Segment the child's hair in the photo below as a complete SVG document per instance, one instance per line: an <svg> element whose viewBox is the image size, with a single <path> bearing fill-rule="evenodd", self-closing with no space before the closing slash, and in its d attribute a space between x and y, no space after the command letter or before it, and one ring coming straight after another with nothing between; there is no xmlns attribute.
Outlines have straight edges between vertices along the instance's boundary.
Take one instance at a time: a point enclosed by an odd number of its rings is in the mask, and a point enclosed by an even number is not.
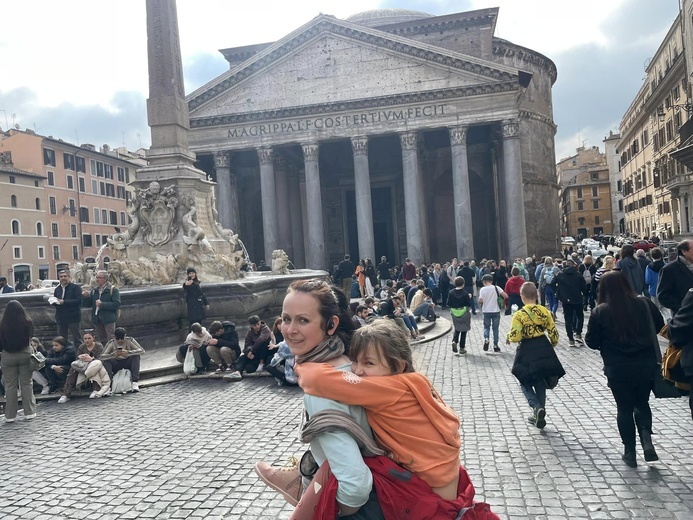
<svg viewBox="0 0 693 520"><path fill-rule="evenodd" d="M202 333L202 326L198 323L196 322L191 325L191 331L196 334L198 334Z"/></svg>
<svg viewBox="0 0 693 520"><path fill-rule="evenodd" d="M520 270L518 267L514 266L511 270L511 275L513 276L517 276L520 274Z"/></svg>
<svg viewBox="0 0 693 520"><path fill-rule="evenodd" d="M464 277L458 276L454 278L454 286L457 288L464 287L465 283Z"/></svg>
<svg viewBox="0 0 693 520"><path fill-rule="evenodd" d="M375 303L375 299L372 297L366 297L364 300L364 304L367 305L373 304Z"/></svg>
<svg viewBox="0 0 693 520"><path fill-rule="evenodd" d="M393 374L400 373L400 363L404 361L404 373L414 372L411 349L407 338L402 329L390 320L377 320L356 330L353 334L349 350L349 356L352 361L356 361L361 353L365 353L371 348L375 348L377 354L392 370Z"/></svg>
<svg viewBox="0 0 693 520"><path fill-rule="evenodd" d="M525 282L522 286L520 292L522 297L528 300L535 302L538 298L538 294L536 286L533 282Z"/></svg>
<svg viewBox="0 0 693 520"><path fill-rule="evenodd" d="M30 342L30 344L34 344L40 347L42 347L42 344L40 340L36 337L31 337Z"/></svg>

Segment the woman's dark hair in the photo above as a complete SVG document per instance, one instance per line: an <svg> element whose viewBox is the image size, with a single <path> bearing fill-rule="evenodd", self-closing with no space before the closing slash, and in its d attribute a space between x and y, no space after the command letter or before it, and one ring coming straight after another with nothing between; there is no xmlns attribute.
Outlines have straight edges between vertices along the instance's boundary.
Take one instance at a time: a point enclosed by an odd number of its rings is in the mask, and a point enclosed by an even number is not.
<svg viewBox="0 0 693 520"><path fill-rule="evenodd" d="M282 319L283 318L280 317L276 318L273 324L272 331L273 334L281 333L281 327Z"/></svg>
<svg viewBox="0 0 693 520"><path fill-rule="evenodd" d="M2 348L8 352L19 352L24 349L28 348L34 329L32 320L18 300L10 300L6 305L0 325L0 341Z"/></svg>
<svg viewBox="0 0 693 520"><path fill-rule="evenodd" d="M318 303L318 310L322 318L322 328L326 331L333 316L339 317L339 323L335 334L343 341L345 348L345 354L348 355L349 344L353 333L356 327L352 319L352 315L349 309L349 300L339 288L330 285L325 281L318 279L313 279L309 280L296 280L289 287L287 292L295 291L305 293L314 297Z"/></svg>
<svg viewBox="0 0 693 520"><path fill-rule="evenodd" d="M613 270L604 272L600 279L598 287L598 304L607 304L609 319L609 328L619 342L624 343L637 340L640 335L646 333L639 329L645 325L633 321L633 317L636 313L636 306L640 304L625 275L621 271Z"/></svg>
<svg viewBox="0 0 693 520"><path fill-rule="evenodd" d="M67 345L67 340L65 337L61 336L58 336L53 338L52 343L57 343L61 345L62 347L66 347Z"/></svg>

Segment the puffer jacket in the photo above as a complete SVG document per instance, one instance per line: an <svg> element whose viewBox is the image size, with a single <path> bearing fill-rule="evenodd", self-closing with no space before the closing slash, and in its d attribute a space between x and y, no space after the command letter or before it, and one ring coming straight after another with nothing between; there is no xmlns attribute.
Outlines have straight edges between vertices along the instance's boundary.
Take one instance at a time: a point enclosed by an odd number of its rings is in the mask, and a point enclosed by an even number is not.
<svg viewBox="0 0 693 520"><path fill-rule="evenodd" d="M555 276L558 282L558 290L557 294L560 301L565 304L578 304L582 305L583 299L583 295L587 292L587 287L583 276L579 273L575 267L568 266Z"/></svg>

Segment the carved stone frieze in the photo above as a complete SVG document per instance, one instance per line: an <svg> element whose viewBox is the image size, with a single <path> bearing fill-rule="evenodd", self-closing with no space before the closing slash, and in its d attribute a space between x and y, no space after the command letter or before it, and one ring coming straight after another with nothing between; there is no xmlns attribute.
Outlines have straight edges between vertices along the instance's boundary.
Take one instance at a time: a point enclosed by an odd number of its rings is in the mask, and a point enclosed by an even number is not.
<svg viewBox="0 0 693 520"><path fill-rule="evenodd" d="M520 137L519 121L515 120L507 120L502 122L502 139L516 138Z"/></svg>
<svg viewBox="0 0 693 520"><path fill-rule="evenodd" d="M214 160L214 164L216 169L223 168L230 168L230 153L227 151L217 151L213 153Z"/></svg>
<svg viewBox="0 0 693 520"><path fill-rule="evenodd" d="M493 54L501 56L516 57L525 62L530 63L546 70L553 83L557 78L557 70L553 61L537 52L531 50L511 43L494 38L493 45Z"/></svg>
<svg viewBox="0 0 693 520"><path fill-rule="evenodd" d="M263 69L297 49L303 46L309 41L322 36L326 33L330 33L393 51L447 66L461 71L465 71L491 78L496 81L511 81L517 83L517 78L508 72L478 63L466 60L461 56L451 56L434 50L430 48L423 48L416 46L414 41L410 44L397 40L389 38L385 35L377 35L360 28L342 26L338 20L323 17L319 22L303 31L270 52L257 59L222 81L189 100L189 106L192 110L218 96Z"/></svg>
<svg viewBox="0 0 693 520"><path fill-rule="evenodd" d="M368 155L368 138L364 136L358 136L360 137L355 137L351 139L352 149L354 155Z"/></svg>
<svg viewBox="0 0 693 520"><path fill-rule="evenodd" d="M524 110L519 110L519 120L532 120L541 122L547 124L552 127L555 131L557 129L557 125L555 123L551 118L541 114L535 112Z"/></svg>
<svg viewBox="0 0 693 520"><path fill-rule="evenodd" d="M451 127L449 130L451 146L467 145L466 144L468 127L464 126L459 126L455 127Z"/></svg>
<svg viewBox="0 0 693 520"><path fill-rule="evenodd" d="M418 134L415 132L405 132L400 134L401 146L403 150L416 150L418 142Z"/></svg>
<svg viewBox="0 0 693 520"><path fill-rule="evenodd" d="M268 147L262 147L257 149L257 152L260 165L272 165L274 158L273 149Z"/></svg>
<svg viewBox="0 0 693 520"><path fill-rule="evenodd" d="M426 91L422 92L407 93L376 97L351 101L344 101L325 103L274 110L268 110L194 118L190 120L191 128L200 128L225 125L232 125L277 120L289 118L328 114L333 112L352 111L367 109L373 109L431 102L439 102L445 100L515 91L519 89L517 81L510 81Z"/></svg>
<svg viewBox="0 0 693 520"><path fill-rule="evenodd" d="M304 161L317 161L319 156L319 145L316 143L306 143L302 145Z"/></svg>

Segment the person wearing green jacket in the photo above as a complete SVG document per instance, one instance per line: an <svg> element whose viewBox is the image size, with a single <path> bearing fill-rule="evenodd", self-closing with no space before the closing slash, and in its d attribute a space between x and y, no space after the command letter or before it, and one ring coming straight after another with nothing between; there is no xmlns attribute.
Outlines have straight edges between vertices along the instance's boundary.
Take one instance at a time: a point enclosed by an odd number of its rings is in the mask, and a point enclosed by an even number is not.
<svg viewBox="0 0 693 520"><path fill-rule="evenodd" d="M86 290L82 292L82 307L91 307L91 319L101 343L105 345L109 340L113 339L121 301L119 291L108 282L108 275L106 271L98 271L96 275L96 286L90 292Z"/></svg>

